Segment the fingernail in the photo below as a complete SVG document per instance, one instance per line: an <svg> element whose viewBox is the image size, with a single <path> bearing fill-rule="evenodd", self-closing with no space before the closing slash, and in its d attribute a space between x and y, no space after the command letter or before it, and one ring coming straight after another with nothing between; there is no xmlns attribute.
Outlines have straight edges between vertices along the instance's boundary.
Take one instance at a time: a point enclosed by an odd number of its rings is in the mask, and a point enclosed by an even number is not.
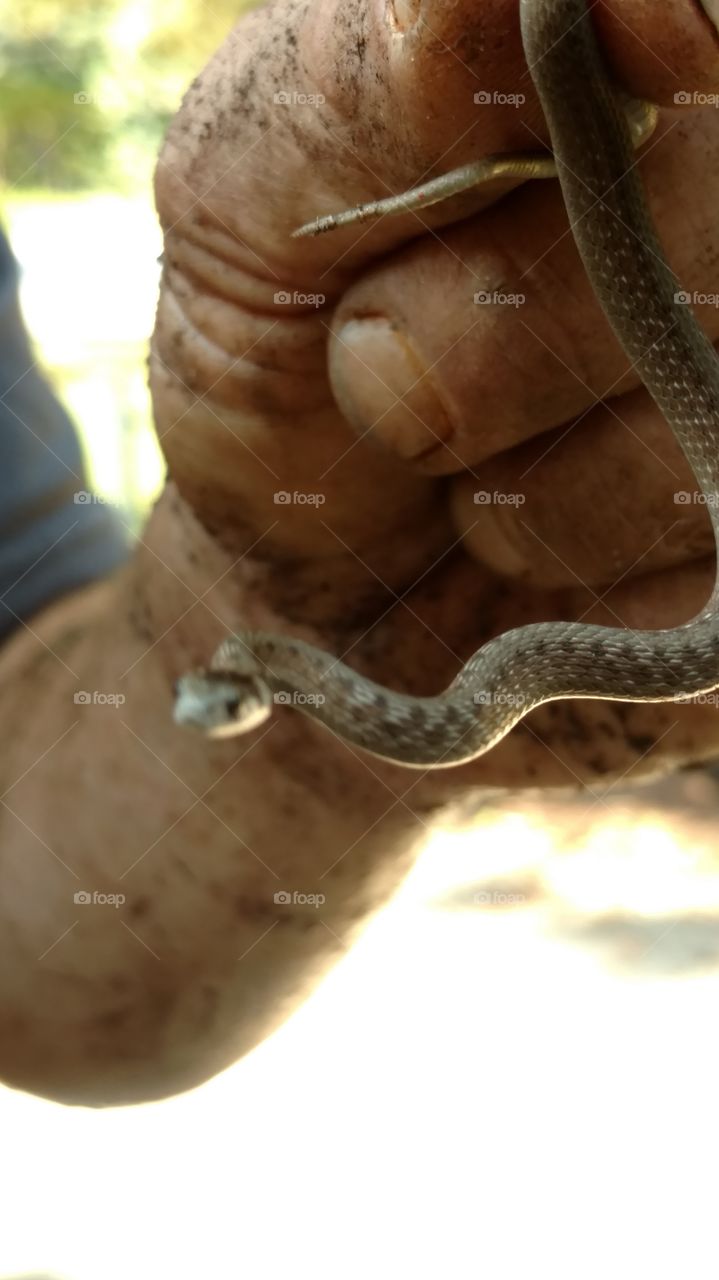
<svg viewBox="0 0 719 1280"><path fill-rule="evenodd" d="M436 447L452 435L453 427L431 375L405 335L386 318L350 320L336 335L330 347L330 377L339 406L356 430L369 433L402 458L411 459Z"/></svg>
<svg viewBox="0 0 719 1280"><path fill-rule="evenodd" d="M526 547L516 522L516 517L507 510L501 509L487 512L485 518L479 517L475 533L484 535L477 540L482 549L482 557L495 573L511 578L518 577L527 569Z"/></svg>
<svg viewBox="0 0 719 1280"><path fill-rule="evenodd" d="M522 576L527 567L527 550L522 528L518 526L515 507L487 503L488 492L478 487L478 480L462 475L451 489L450 503L455 526L461 534L464 547L470 555L502 577L515 578Z"/></svg>

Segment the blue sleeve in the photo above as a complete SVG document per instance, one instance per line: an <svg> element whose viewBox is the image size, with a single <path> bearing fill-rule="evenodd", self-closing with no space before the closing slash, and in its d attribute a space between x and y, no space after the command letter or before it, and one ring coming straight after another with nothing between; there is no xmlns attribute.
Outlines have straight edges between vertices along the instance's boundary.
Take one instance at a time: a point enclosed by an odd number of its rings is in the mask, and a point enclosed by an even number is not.
<svg viewBox="0 0 719 1280"><path fill-rule="evenodd" d="M0 639L6 637L20 622L68 591L104 576L126 559L130 545L115 511L104 505L81 500L88 488L79 445L72 422L38 369L21 314L18 298L18 265L0 227Z"/></svg>

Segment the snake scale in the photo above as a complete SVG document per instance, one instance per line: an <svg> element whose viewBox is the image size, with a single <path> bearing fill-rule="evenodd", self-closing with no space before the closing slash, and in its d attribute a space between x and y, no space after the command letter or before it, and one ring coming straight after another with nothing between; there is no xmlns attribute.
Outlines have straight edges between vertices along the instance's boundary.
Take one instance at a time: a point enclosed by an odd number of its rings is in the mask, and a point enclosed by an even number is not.
<svg viewBox="0 0 719 1280"><path fill-rule="evenodd" d="M182 676L175 687L175 720L216 737L249 731L269 716L276 703L287 703L318 719L345 741L385 759L416 768L457 766L486 752L532 709L551 700L583 698L665 703L719 688L719 578L709 601L697 618L677 628L643 632L571 622L536 623L519 627L491 640L471 656L442 695L427 697L408 696L370 681L330 654L295 638L245 631L223 641L207 667ZM549 127L554 162L575 240L594 291L618 339L684 451L705 499L719 548L719 358L688 306L676 298L681 288L665 261L635 169L633 148L642 128L632 136L626 101L608 80L585 0L519 0L525 57ZM494 163L471 166L428 184L436 201L511 167L512 157L496 157ZM414 192L321 221L302 230L318 231L355 219L412 206ZM548 177L547 157L538 156L535 172L524 158L516 161L525 176Z"/></svg>

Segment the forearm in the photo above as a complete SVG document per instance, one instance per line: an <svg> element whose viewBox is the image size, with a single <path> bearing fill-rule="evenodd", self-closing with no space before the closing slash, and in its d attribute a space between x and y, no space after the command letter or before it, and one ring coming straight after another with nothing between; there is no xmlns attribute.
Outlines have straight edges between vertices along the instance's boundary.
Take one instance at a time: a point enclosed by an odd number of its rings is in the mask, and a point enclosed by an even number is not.
<svg viewBox="0 0 719 1280"><path fill-rule="evenodd" d="M128 569L47 611L14 637L0 655L3 722L10 749L2 775L2 895L0 909L0 1076L10 1084L68 1101L101 1105L165 1096L195 1085L234 1061L278 1025L342 950L359 923L386 899L409 865L424 827L367 762L337 748L333 737L298 713L285 712L245 740L210 743L174 726L171 715L172 679L209 653L228 627L277 625L258 605L257 567L234 566L169 491L158 507ZM274 901L281 891L324 896L322 906ZM121 903L74 901L78 893L123 896ZM91 702L75 702L79 690L91 694Z"/></svg>

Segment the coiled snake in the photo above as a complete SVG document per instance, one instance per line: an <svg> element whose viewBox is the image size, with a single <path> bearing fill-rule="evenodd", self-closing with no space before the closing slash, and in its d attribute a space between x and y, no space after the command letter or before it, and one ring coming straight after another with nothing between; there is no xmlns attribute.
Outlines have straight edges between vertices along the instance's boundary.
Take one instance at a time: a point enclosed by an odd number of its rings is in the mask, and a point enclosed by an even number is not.
<svg viewBox="0 0 719 1280"><path fill-rule="evenodd" d="M263 722L276 703L287 703L316 718L346 741L383 758L417 768L448 766L466 762L487 751L533 708L556 699L586 698L641 702L673 701L719 688L719 579L708 603L694 621L672 629L641 632L577 623L554 622L525 625L491 640L467 661L445 692L432 698L403 695L364 678L332 655L299 640L264 633L242 632L223 641L207 668L184 675L176 684L175 719L216 737L245 732ZM452 173L404 195L310 224L299 233L312 233L360 218L431 204L496 175L558 176L577 247L595 292L616 335L685 452L705 500L719 548L719 358L694 317L665 261L634 166L633 145L652 129L656 114L650 107L625 102L608 80L584 0L519 0L525 56L549 127L554 156L498 156Z"/></svg>

